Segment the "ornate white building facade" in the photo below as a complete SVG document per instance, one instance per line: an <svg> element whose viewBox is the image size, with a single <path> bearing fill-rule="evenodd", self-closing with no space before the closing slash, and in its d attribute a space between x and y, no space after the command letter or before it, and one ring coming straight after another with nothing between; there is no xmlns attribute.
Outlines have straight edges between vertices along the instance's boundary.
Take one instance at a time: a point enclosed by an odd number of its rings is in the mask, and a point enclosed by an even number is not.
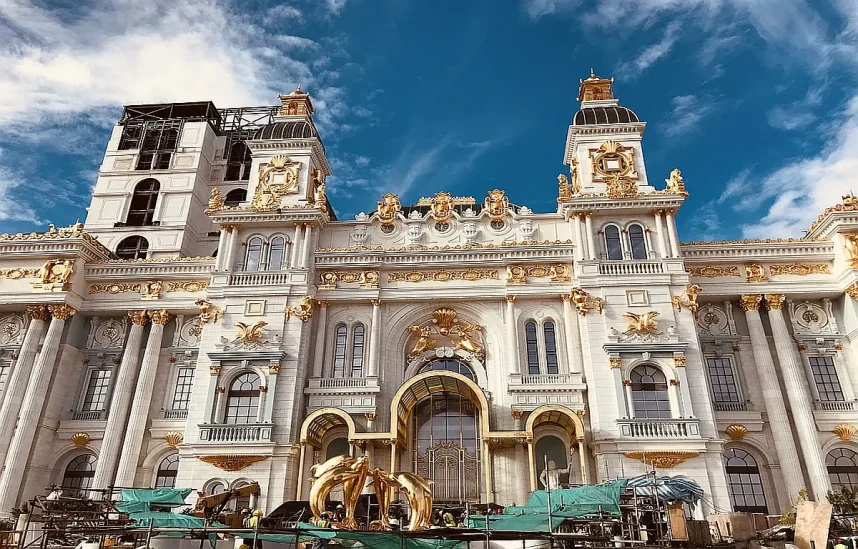
<svg viewBox="0 0 858 549"><path fill-rule="evenodd" d="M255 505L269 511L285 500L306 498L311 464L342 453L369 454L373 466L415 471L434 480L435 500L522 503L538 484L546 456L564 472L562 482L589 483L641 474L652 464L660 474L692 476L705 490L704 512L730 509L781 512L804 487L814 499L843 484L858 484L858 445L852 439L858 420L858 374L852 341L858 335L858 199L850 197L822 214L803 239L681 243L673 219L688 194L678 169L664 182L647 176L642 145L645 124L613 97L612 82L592 75L580 85L581 107L569 125L555 211L542 213L509 203L502 191L490 191L483 201L439 192L408 207L388 193L372 214L338 221L325 196L325 179L330 173L308 95L298 89L274 107L218 110L210 103L127 106L107 147L85 223L38 233L0 236L0 447L7 449L0 478L0 514L56 483L75 488L182 486L210 493L255 481L262 487Z"/></svg>

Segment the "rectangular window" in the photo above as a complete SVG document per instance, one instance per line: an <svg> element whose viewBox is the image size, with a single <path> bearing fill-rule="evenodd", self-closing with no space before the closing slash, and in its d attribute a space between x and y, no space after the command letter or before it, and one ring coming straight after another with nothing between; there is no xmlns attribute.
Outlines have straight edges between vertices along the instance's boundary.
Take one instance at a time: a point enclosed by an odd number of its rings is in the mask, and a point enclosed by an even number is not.
<svg viewBox="0 0 858 549"><path fill-rule="evenodd" d="M177 377L175 390L171 408L173 410L187 410L190 401L193 385L195 368L179 368L177 372Z"/></svg>
<svg viewBox="0 0 858 549"><path fill-rule="evenodd" d="M536 325L535 322L528 322L525 326L526 346L528 369L528 373L532 375L536 375L540 373L539 364L538 349Z"/></svg>
<svg viewBox="0 0 858 549"><path fill-rule="evenodd" d="M362 370L364 354L364 326L356 326L353 331L353 337L352 352L353 350L351 377L362 377Z"/></svg>
<svg viewBox="0 0 858 549"><path fill-rule="evenodd" d="M346 358L346 340L347 336L346 327L341 325L336 329L335 349L332 374L334 378L340 378L344 377L344 373Z"/></svg>
<svg viewBox="0 0 858 549"><path fill-rule="evenodd" d="M86 391L82 411L102 411L106 409L106 404L111 374L111 370L93 370L90 374L89 380Z"/></svg>
<svg viewBox="0 0 858 549"><path fill-rule="evenodd" d="M813 376L819 395L820 400L826 402L841 401L845 400L835 367L833 357L827 356L821 356L817 357L809 357L810 364Z"/></svg>
<svg viewBox="0 0 858 549"><path fill-rule="evenodd" d="M544 325L544 331L546 351L546 356L547 374L558 374L558 362L556 346L555 330L555 326L553 322L546 322Z"/></svg>
<svg viewBox="0 0 858 549"><path fill-rule="evenodd" d="M714 403L731 403L736 404L740 403L740 399L738 388L731 361L729 358L707 357L706 360L713 398Z"/></svg>

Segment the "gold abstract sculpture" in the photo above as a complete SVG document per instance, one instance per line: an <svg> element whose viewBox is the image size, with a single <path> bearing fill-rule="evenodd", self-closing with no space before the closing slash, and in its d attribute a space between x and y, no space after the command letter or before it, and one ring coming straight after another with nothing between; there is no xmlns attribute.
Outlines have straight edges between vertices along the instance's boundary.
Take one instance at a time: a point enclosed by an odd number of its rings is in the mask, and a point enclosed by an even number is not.
<svg viewBox="0 0 858 549"><path fill-rule="evenodd" d="M483 346L473 338L475 333L482 331L483 326L471 323L465 323L459 320L457 310L447 307L440 307L433 312L433 318L430 325L423 326L417 325L410 326L409 330L415 334L419 334L408 355L415 358L427 350L435 348L437 343L433 336L437 335L449 338L456 349L475 354L482 354Z"/></svg>
<svg viewBox="0 0 858 549"><path fill-rule="evenodd" d="M38 277L41 281L32 283L34 289L46 291L53 291L58 289L62 291L67 291L70 286L71 277L73 273L75 261L70 259L62 260L48 260L43 266L39 272Z"/></svg>
<svg viewBox="0 0 858 549"><path fill-rule="evenodd" d="M654 310L646 313L640 314L629 312L622 315L623 317L628 319L629 322L627 328L626 333L647 334L653 334L658 333L656 319L660 314Z"/></svg>
<svg viewBox="0 0 858 549"><path fill-rule="evenodd" d="M684 180L681 175L681 172L677 167L670 172L670 178L665 180L666 184L666 191L675 194L686 196L689 196L684 183Z"/></svg>
<svg viewBox="0 0 858 549"><path fill-rule="evenodd" d="M286 315L287 321L291 319L292 315L298 318L303 322L308 322L312 317L313 308L315 304L315 299L310 296L306 296L296 305L286 307Z"/></svg>
<svg viewBox="0 0 858 549"><path fill-rule="evenodd" d="M207 206L205 213L210 213L218 211L223 209L225 204L225 199L223 195L219 189L214 186L211 191Z"/></svg>
<svg viewBox="0 0 858 549"><path fill-rule="evenodd" d="M601 313L603 312L605 301L601 298L593 297L581 288L573 288L570 294L571 300L579 315L586 316L589 311L594 309Z"/></svg>
<svg viewBox="0 0 858 549"><path fill-rule="evenodd" d="M263 335L264 328L268 323L264 321L259 321L251 325L241 322L236 323L233 325L239 329L235 341L238 342L251 343L260 341Z"/></svg>
<svg viewBox="0 0 858 549"><path fill-rule="evenodd" d="M488 195L484 202L484 207L492 221L502 221L508 212L509 200L505 195L503 190L496 189L488 192Z"/></svg>
<svg viewBox="0 0 858 549"><path fill-rule="evenodd" d="M695 316L699 307L697 300L697 295L703 291L702 287L693 283L692 285L687 286L685 292L679 296L672 296L671 300L677 312L681 311L683 307L687 308Z"/></svg>
<svg viewBox="0 0 858 549"><path fill-rule="evenodd" d="M441 223L446 223L452 218L453 208L453 199L449 192L441 191L436 193L431 202L431 211L436 222Z"/></svg>
<svg viewBox="0 0 858 549"><path fill-rule="evenodd" d="M397 217L397 215L401 210L401 204L397 195L390 193L382 195L382 200L377 203L377 216L380 222L384 226L392 226Z"/></svg>
<svg viewBox="0 0 858 549"><path fill-rule="evenodd" d="M201 299L194 302L199 308L200 312L199 316L200 324L204 325L210 323L214 323L221 318L223 311L214 305L207 299Z"/></svg>

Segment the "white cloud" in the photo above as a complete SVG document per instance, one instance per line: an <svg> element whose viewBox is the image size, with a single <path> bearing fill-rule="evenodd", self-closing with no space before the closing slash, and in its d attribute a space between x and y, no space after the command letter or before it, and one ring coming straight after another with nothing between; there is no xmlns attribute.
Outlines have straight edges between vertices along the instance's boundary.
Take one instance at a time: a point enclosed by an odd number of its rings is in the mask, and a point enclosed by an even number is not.
<svg viewBox="0 0 858 549"><path fill-rule="evenodd" d="M681 25L679 21L671 21L666 27L663 38L657 43L647 46L638 56L634 61L619 65L616 70L617 76L627 78L633 78L637 77L657 61L670 53L680 36Z"/></svg>
<svg viewBox="0 0 858 549"><path fill-rule="evenodd" d="M19 221L35 223L40 223L38 216L34 210L30 206L14 197L17 193L17 189L27 183L27 179L23 175L3 166L0 166L0 221Z"/></svg>
<svg viewBox="0 0 858 549"><path fill-rule="evenodd" d="M287 20L300 21L303 19L303 13L296 7L286 4L279 4L268 9L267 14L267 19Z"/></svg>
<svg viewBox="0 0 858 549"><path fill-rule="evenodd" d="M669 136L673 137L689 133L695 131L700 121L715 110L716 105L708 98L691 95L675 96L671 101L672 107L671 113L666 121L664 127L664 132Z"/></svg>
<svg viewBox="0 0 858 549"><path fill-rule="evenodd" d="M335 15L339 14L345 6L348 0L326 0L326 6L329 12Z"/></svg>

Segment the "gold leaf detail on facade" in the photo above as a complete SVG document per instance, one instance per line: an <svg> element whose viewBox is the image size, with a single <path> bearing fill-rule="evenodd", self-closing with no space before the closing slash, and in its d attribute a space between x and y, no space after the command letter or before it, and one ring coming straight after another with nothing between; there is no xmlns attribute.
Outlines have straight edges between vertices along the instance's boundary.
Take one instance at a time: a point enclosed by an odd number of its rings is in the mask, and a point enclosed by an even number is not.
<svg viewBox="0 0 858 549"><path fill-rule="evenodd" d="M699 456L699 452L693 451L683 451L677 450L675 451L641 451L625 452L625 457L638 460L650 466L657 468L672 468L688 460Z"/></svg>
<svg viewBox="0 0 858 549"><path fill-rule="evenodd" d="M769 271L772 276L781 275L794 275L803 276L815 274L831 274L831 270L829 264L775 264L769 266Z"/></svg>
<svg viewBox="0 0 858 549"><path fill-rule="evenodd" d="M141 290L141 283L98 283L90 285L89 290L89 294L111 293L111 294L128 293L139 293Z"/></svg>
<svg viewBox="0 0 858 549"><path fill-rule="evenodd" d="M203 325L217 322L222 317L223 311L218 307L214 305L207 299L196 300L195 304L199 307L200 312L199 316L200 324Z"/></svg>
<svg viewBox="0 0 858 549"><path fill-rule="evenodd" d="M68 305L64 304L59 304L57 305L48 305L48 309L54 319L62 320L66 320L75 314L76 310L72 307Z"/></svg>
<svg viewBox="0 0 858 549"><path fill-rule="evenodd" d="M705 266L703 267L691 267L685 270L692 276L711 278L730 276L741 277L738 266Z"/></svg>
<svg viewBox="0 0 858 549"><path fill-rule="evenodd" d="M845 293L854 299L858 300L858 282L855 282L845 289Z"/></svg>
<svg viewBox="0 0 858 549"><path fill-rule="evenodd" d="M696 315L699 305L697 301L697 297L703 290L701 286L695 284L687 286L685 292L679 296L672 296L671 301L677 312L681 311L683 307L691 311L693 315Z"/></svg>
<svg viewBox="0 0 858 549"><path fill-rule="evenodd" d="M513 265L507 266L507 282L511 284L526 284L529 277L538 278L542 278L550 276L550 282L569 282L571 279L569 266L562 264L555 264L550 266L542 265Z"/></svg>
<svg viewBox="0 0 858 549"><path fill-rule="evenodd" d="M268 323L264 321L259 321L251 325L241 322L235 323L235 326L238 330L235 341L238 342L251 343L260 341L264 332L264 328Z"/></svg>
<svg viewBox="0 0 858 549"><path fill-rule="evenodd" d="M378 288L380 279L378 271L374 270L368 270L366 271L328 271L322 272L319 276L320 284L319 289L336 289L338 282L349 284L352 283L357 283L363 288Z"/></svg>
<svg viewBox="0 0 858 549"><path fill-rule="evenodd" d="M831 213L838 212L843 212L858 211L858 197L856 197L851 193L847 195L842 196L842 203L825 209L810 226L807 231L809 233L813 231L822 221L827 216Z"/></svg>
<svg viewBox="0 0 858 549"><path fill-rule="evenodd" d="M841 440L851 440L854 435L856 431L856 427L853 425L844 423L838 425L834 428L832 432Z"/></svg>
<svg viewBox="0 0 858 549"><path fill-rule="evenodd" d="M574 304L579 315L586 316L589 311L594 309L601 313L603 312L605 303L604 299L592 296L581 288L574 288L570 294L572 303Z"/></svg>
<svg viewBox="0 0 858 549"><path fill-rule="evenodd" d="M47 260L37 276L41 281L32 283L33 289L45 291L66 291L70 288L71 282L71 277L74 271L75 261L70 259L62 260Z"/></svg>
<svg viewBox="0 0 858 549"><path fill-rule="evenodd" d="M414 283L431 281L442 282L453 280L475 281L480 280L497 280L499 277L497 270L479 270L470 269L466 270L449 270L427 271L414 271L394 273L388 273L388 282L410 282Z"/></svg>
<svg viewBox="0 0 858 549"><path fill-rule="evenodd" d="M208 284L206 281L176 281L172 282L168 282L166 292L175 292L179 291L192 293L201 291L207 288Z"/></svg>
<svg viewBox="0 0 858 549"><path fill-rule="evenodd" d="M82 447L87 445L90 440L90 436L85 432L78 432L73 434L70 440L75 446Z"/></svg>
<svg viewBox="0 0 858 549"><path fill-rule="evenodd" d="M12 268L10 269L4 269L0 270L0 278L6 278L15 280L23 278L38 278L41 271L40 269Z"/></svg>
<svg viewBox="0 0 858 549"><path fill-rule="evenodd" d="M154 310L148 311L148 315L150 318L153 324L164 325L173 317L168 311L163 309L161 310Z"/></svg>
<svg viewBox="0 0 858 549"><path fill-rule="evenodd" d="M169 445L175 447L182 443L184 438L182 432L176 431L168 431L164 436L164 438Z"/></svg>
<svg viewBox="0 0 858 549"><path fill-rule="evenodd" d="M612 356L610 357L609 358L609 367L613 369L614 368L621 368L622 366L622 358L618 356Z"/></svg>
<svg viewBox="0 0 858 549"><path fill-rule="evenodd" d="M669 179L665 179L666 185L665 191L672 194L677 194L683 196L689 196L685 186L684 180L681 175L681 171L677 168L674 168L670 173Z"/></svg>
<svg viewBox="0 0 858 549"><path fill-rule="evenodd" d="M397 195L390 193L382 195L382 200L377 202L377 216L380 222L384 226L392 226L401 210L401 204Z"/></svg>
<svg viewBox="0 0 858 549"><path fill-rule="evenodd" d="M455 348L477 355L482 354L483 347L474 337L476 332L482 332L483 325L467 323L459 320L457 310L447 307L442 307L434 310L431 324L422 326L418 325L413 325L408 328L412 333L419 334L409 354L411 356L418 356L425 351L436 347L436 339L432 336L437 335L450 338Z"/></svg>
<svg viewBox="0 0 858 549"><path fill-rule="evenodd" d="M225 471L232 472L241 470L253 464L267 459L267 456L259 455L245 455L229 454L227 455L220 455L200 456L199 459L216 467Z"/></svg>
<svg viewBox="0 0 858 549"><path fill-rule="evenodd" d="M726 434L733 440L741 440L747 434L748 430L744 425L740 424L730 424L725 430Z"/></svg>
<svg viewBox="0 0 858 549"><path fill-rule="evenodd" d="M452 219L453 211L453 197L447 192L441 191L436 193L432 199L430 204L432 215L436 222L441 223L446 223Z"/></svg>
<svg viewBox="0 0 858 549"><path fill-rule="evenodd" d="M656 319L659 315L659 313L655 311L650 311L650 312L639 314L628 312L622 315L628 322L626 333L645 334L656 334L660 332L657 329L657 323Z"/></svg>
<svg viewBox="0 0 858 549"><path fill-rule="evenodd" d="M163 289L163 282L155 280L143 283L143 294L140 299L147 300L156 300L160 299L161 293Z"/></svg>
<svg viewBox="0 0 858 549"><path fill-rule="evenodd" d="M499 222L503 221L508 212L509 204L509 199L505 196L505 192L502 190L496 189L488 192L488 195L484 202L484 210L488 212L489 217L493 221Z"/></svg>
<svg viewBox="0 0 858 549"><path fill-rule="evenodd" d="M764 267L759 264L747 264L743 267L745 268L746 278L747 282L752 283L756 283L769 281L769 278L766 276Z"/></svg>
<svg viewBox="0 0 858 549"><path fill-rule="evenodd" d="M298 318L303 322L308 322L312 317L313 308L315 304L315 299L310 296L305 296L297 305L291 306L287 306L285 310L287 321L291 319L292 315Z"/></svg>
<svg viewBox="0 0 858 549"><path fill-rule="evenodd" d="M742 309L746 311L753 310L759 310L761 300L761 296L757 294L747 294L740 297L740 305Z"/></svg>
<svg viewBox="0 0 858 549"><path fill-rule="evenodd" d="M225 199L222 193L217 187L212 188L205 213L208 214L213 213L220 210L224 208L225 203Z"/></svg>
<svg viewBox="0 0 858 549"><path fill-rule="evenodd" d="M259 168L259 181L250 205L257 211L273 211L280 207L280 199L287 194L293 194L298 192L298 177L301 163L292 161L287 155L278 155L271 158L268 163L260 163Z"/></svg>

